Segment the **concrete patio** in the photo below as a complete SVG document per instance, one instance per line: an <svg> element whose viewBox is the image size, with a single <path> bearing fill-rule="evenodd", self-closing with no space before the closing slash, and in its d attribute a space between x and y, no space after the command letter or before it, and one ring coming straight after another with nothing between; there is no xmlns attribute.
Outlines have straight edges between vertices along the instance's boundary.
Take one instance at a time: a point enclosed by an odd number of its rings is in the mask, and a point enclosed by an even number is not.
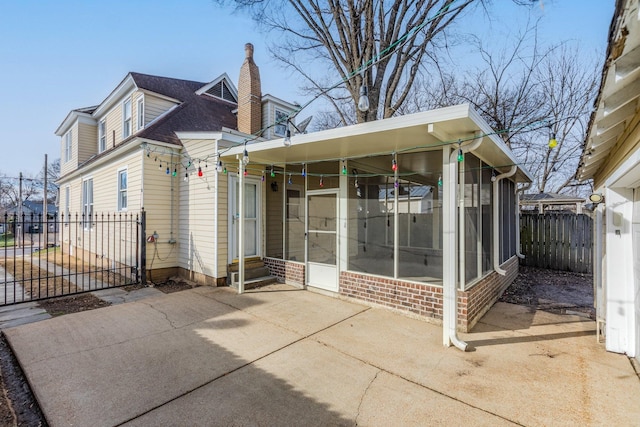
<svg viewBox="0 0 640 427"><path fill-rule="evenodd" d="M468 425L640 425L640 379L626 356L605 352L603 345L596 343L594 322L578 316L557 315L502 303L496 304L470 334L460 334L475 350L467 353L442 346L441 327L394 313L279 284L238 295L232 289L203 287L37 322L4 330L50 426L85 425L99 426L118 425Z"/></svg>

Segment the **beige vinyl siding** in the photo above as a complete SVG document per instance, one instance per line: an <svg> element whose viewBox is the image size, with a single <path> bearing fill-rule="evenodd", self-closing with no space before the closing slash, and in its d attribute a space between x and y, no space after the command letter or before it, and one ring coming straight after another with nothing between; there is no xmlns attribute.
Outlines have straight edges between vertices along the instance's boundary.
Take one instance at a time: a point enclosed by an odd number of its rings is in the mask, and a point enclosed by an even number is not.
<svg viewBox="0 0 640 427"><path fill-rule="evenodd" d="M269 102L265 102L267 103L263 103L262 110L262 128L270 126L274 123L275 119L275 114L273 104ZM274 138L273 129L272 126L263 133L264 138L268 140Z"/></svg>
<svg viewBox="0 0 640 427"><path fill-rule="evenodd" d="M169 110L176 105L175 103L152 95L147 93L145 96L145 122L148 124L155 119Z"/></svg>
<svg viewBox="0 0 640 427"><path fill-rule="evenodd" d="M77 120L69 129L66 133L62 135L61 140L61 176L62 176L75 170L78 166L78 126L79 124ZM70 161L65 161L66 136L68 132L72 132L71 157Z"/></svg>
<svg viewBox="0 0 640 427"><path fill-rule="evenodd" d="M135 265L135 244L137 240L137 232L135 224L121 227L119 223L131 215L135 218L140 213L141 183L141 158L144 154L140 149L124 154L105 165L86 168L82 175L70 180L60 181L61 197L60 209L64 211L66 204L65 186L70 185L70 218L72 222L63 226L60 237L63 242L71 245L72 252L78 243L78 247L82 244L94 254L96 259L110 258L106 261L95 262L124 262L130 265ZM83 227L81 223L77 222L82 220L83 204L82 192L84 180L93 179L93 217L91 222L87 221L87 226ZM128 212L117 212L118 188L118 171L126 168L128 176L127 196L128 200Z"/></svg>
<svg viewBox="0 0 640 427"><path fill-rule="evenodd" d="M83 163L93 156L97 154L98 142L97 124L93 125L82 123L78 123L78 143L77 147L78 157L78 165Z"/></svg>
<svg viewBox="0 0 640 427"><path fill-rule="evenodd" d="M185 174L174 176L166 174L166 166L171 159L171 155L159 154L157 163L154 158L143 155L144 169L144 185L143 206L146 212L146 223L147 237L155 232L160 236L156 243L147 243L147 269L169 268L177 266L177 255L183 242L178 239L178 207L180 183ZM179 157L173 156L174 162L179 162ZM162 168L158 167L161 160ZM170 244L171 239L176 242ZM169 168L173 170L174 165Z"/></svg>
<svg viewBox="0 0 640 427"><path fill-rule="evenodd" d="M182 167L178 176L180 189L178 231L179 240L178 265L182 268L216 278L226 276L226 262L221 265L225 268L216 270L216 258L220 251L220 246L216 247L215 204L216 188L216 181L220 178L218 196L225 199L223 210L218 207L218 219L226 215L226 186L226 180L220 179L224 176L216 173L214 160L207 166L203 163L192 165L189 169L189 180L184 182L185 168ZM192 140L184 142L184 156L196 159L203 159L210 155L214 155L215 142L209 140ZM198 177L197 170L199 166L203 169L204 177ZM224 238L226 231L221 235L219 226L217 231L220 238ZM226 260L226 249L222 251Z"/></svg>
<svg viewBox="0 0 640 427"><path fill-rule="evenodd" d="M123 99L116 103L112 109L107 112L106 116L98 118L99 121L105 118L106 148L108 150L112 148L117 144L122 141L122 121L123 115L122 103ZM114 131L115 133L115 139L114 136Z"/></svg>

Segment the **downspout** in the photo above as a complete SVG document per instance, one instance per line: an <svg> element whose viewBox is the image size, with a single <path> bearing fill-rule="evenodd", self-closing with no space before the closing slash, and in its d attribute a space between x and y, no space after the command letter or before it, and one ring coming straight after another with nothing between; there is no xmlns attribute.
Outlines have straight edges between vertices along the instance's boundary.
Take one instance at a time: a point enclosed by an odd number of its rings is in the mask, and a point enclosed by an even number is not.
<svg viewBox="0 0 640 427"><path fill-rule="evenodd" d="M513 165L509 171L492 178L493 186L493 259L494 269L499 275L506 276L506 270L500 268L499 254L500 244L500 235L499 228L500 222L498 217L499 211L499 204L498 185L500 180L513 176L517 170L517 165Z"/></svg>
<svg viewBox="0 0 640 427"><path fill-rule="evenodd" d="M456 196L458 172L457 166L459 150L464 153L468 153L478 148L482 142L482 136L478 134L471 144L455 149L450 153L447 166L448 178L447 193L445 199L449 214L443 218L443 231L448 233L443 238L444 248L443 255L443 269L445 273L443 277L450 279L443 284L443 342L446 347L452 344L462 351L466 351L468 344L457 337L457 297L456 274L456 262L460 263L460 257L464 262L464 256L456 257L456 219L455 212L457 203ZM458 235L462 234L464 223L464 215L460 215L461 219L458 230ZM461 241L460 253L464 253L464 237ZM460 268L461 276L461 284L464 276L464 266Z"/></svg>
<svg viewBox="0 0 640 427"><path fill-rule="evenodd" d="M520 200L521 194L531 186L531 183L526 183L523 187L519 188L520 189L516 188L516 210L515 217L516 239L516 254L518 258L523 259L525 258L525 255L521 253L520 227Z"/></svg>

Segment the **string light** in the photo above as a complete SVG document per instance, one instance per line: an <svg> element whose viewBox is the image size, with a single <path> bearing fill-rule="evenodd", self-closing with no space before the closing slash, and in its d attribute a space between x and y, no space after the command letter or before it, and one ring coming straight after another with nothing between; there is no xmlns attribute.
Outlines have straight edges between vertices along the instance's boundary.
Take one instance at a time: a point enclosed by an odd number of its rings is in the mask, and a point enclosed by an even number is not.
<svg viewBox="0 0 640 427"><path fill-rule="evenodd" d="M286 125L285 136L283 142L284 146L288 147L291 146L291 132L289 120L287 119Z"/></svg>
<svg viewBox="0 0 640 427"><path fill-rule="evenodd" d="M172 175L173 177L177 176L177 168L174 168Z"/></svg>
<svg viewBox="0 0 640 427"><path fill-rule="evenodd" d="M221 173L223 170L223 166L222 161L218 161L216 169L217 173Z"/></svg>
<svg viewBox="0 0 640 427"><path fill-rule="evenodd" d="M397 161L395 157L397 155L394 153L391 155L393 156L392 163L392 171L396 172L398 169Z"/></svg>
<svg viewBox="0 0 640 427"><path fill-rule="evenodd" d="M261 177L261 182L264 182L265 181L265 177L264 172Z"/></svg>
<svg viewBox="0 0 640 427"><path fill-rule="evenodd" d="M458 140L459 147L458 152L457 161L460 162L464 161L464 155L461 147L462 143L462 141L460 140Z"/></svg>
<svg viewBox="0 0 640 427"><path fill-rule="evenodd" d="M348 173L345 161L343 159L342 164L343 162L342 171L342 175L347 175Z"/></svg>
<svg viewBox="0 0 640 427"><path fill-rule="evenodd" d="M303 164L302 169L301 175L302 177L306 177L306 164Z"/></svg>
<svg viewBox="0 0 640 427"><path fill-rule="evenodd" d="M227 169L225 165L223 169L223 174L227 175L225 174L227 174Z"/></svg>
<svg viewBox="0 0 640 427"><path fill-rule="evenodd" d="M246 176L248 175L248 172L246 168L244 168L243 175Z"/></svg>
<svg viewBox="0 0 640 427"><path fill-rule="evenodd" d="M557 141L555 132L551 132L551 127L549 128L550 134L550 136L548 144L549 149L552 149L556 147L557 145Z"/></svg>
<svg viewBox="0 0 640 427"><path fill-rule="evenodd" d="M184 181L187 182L188 180L188 172L185 172Z"/></svg>
<svg viewBox="0 0 640 427"><path fill-rule="evenodd" d="M291 185L292 183L292 175L290 172L288 180L288 184Z"/></svg>
<svg viewBox="0 0 640 427"><path fill-rule="evenodd" d="M246 148L246 144L245 142L245 147L242 160L243 164L244 165L246 166L249 162L249 156L248 152Z"/></svg>
<svg viewBox="0 0 640 427"><path fill-rule="evenodd" d="M443 183L442 179L442 175L440 175L438 179L438 183L437 181L438 187L442 187Z"/></svg>
<svg viewBox="0 0 640 427"><path fill-rule="evenodd" d="M166 170L166 174L169 175L171 172L169 167L167 166Z"/></svg>
<svg viewBox="0 0 640 427"><path fill-rule="evenodd" d="M274 170L274 166L272 164L270 174L271 179L272 177L273 179L276 175Z"/></svg>
<svg viewBox="0 0 640 427"><path fill-rule="evenodd" d="M321 175L319 183L319 185L321 188L324 187L323 176L324 175Z"/></svg>
<svg viewBox="0 0 640 427"><path fill-rule="evenodd" d="M398 179L395 179L394 183L394 187L397 188L399 187L399 183Z"/></svg>
<svg viewBox="0 0 640 427"><path fill-rule="evenodd" d="M202 177L203 176L203 172L201 167L198 167L198 177Z"/></svg>

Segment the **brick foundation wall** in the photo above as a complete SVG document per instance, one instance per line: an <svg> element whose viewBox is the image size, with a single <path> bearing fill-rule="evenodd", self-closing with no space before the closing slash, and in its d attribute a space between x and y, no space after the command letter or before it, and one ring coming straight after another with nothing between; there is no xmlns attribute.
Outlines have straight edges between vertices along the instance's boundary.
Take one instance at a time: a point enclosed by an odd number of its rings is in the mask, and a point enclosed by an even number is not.
<svg viewBox="0 0 640 427"><path fill-rule="evenodd" d="M354 272L340 272L340 282L339 291L341 295L384 306L397 310L408 312L427 318L442 320L442 287L368 275Z"/></svg>
<svg viewBox="0 0 640 427"><path fill-rule="evenodd" d="M441 286L418 283L348 271L341 271L339 281L339 291L340 295L403 312L408 313L441 323L443 314L443 292ZM504 277L493 271L467 290L457 292L458 306L458 330L467 333L491 307L517 276L519 269L518 258L514 256L501 266L507 272ZM264 258L264 262L271 274L283 282L303 286L305 282L305 264L272 258Z"/></svg>
<svg viewBox="0 0 640 427"><path fill-rule="evenodd" d="M494 271L477 283L471 288L464 292L458 292L458 326L462 331L467 332L471 329L499 298L507 287L514 281L519 271L519 261L517 257L513 256L500 267L506 271L506 275L502 276Z"/></svg>
<svg viewBox="0 0 640 427"><path fill-rule="evenodd" d="M269 270L271 275L275 276L279 281L290 284L294 284L300 286L305 286L305 264L273 258L264 258L263 260L265 265Z"/></svg>

